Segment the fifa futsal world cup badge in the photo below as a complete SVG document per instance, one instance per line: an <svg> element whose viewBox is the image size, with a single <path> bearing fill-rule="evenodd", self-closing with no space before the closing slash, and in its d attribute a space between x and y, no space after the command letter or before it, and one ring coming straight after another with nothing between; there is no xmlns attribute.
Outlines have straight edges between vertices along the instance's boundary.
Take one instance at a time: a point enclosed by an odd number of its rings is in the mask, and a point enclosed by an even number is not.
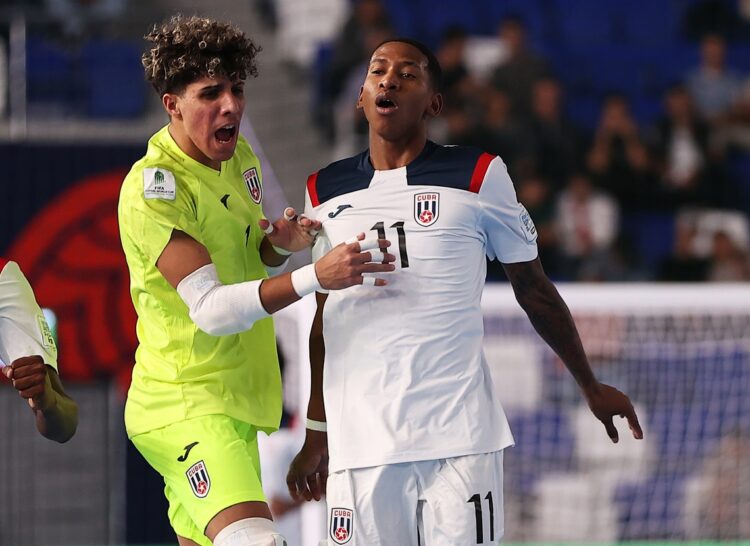
<svg viewBox="0 0 750 546"><path fill-rule="evenodd" d="M439 213L439 193L430 192L428 193L423 193L415 194L414 199L414 217L416 221L420 226L425 227L432 225L437 221Z"/></svg>
<svg viewBox="0 0 750 546"><path fill-rule="evenodd" d="M349 542L353 534L353 519L354 517L353 510L342 508L331 508L329 531L330 535L335 544L343 545Z"/></svg>
<svg viewBox="0 0 750 546"><path fill-rule="evenodd" d="M203 461L201 460L190 467L186 472L187 477L193 492L198 498L204 498L208 495L210 488L210 478L208 474L207 469Z"/></svg>
<svg viewBox="0 0 750 546"><path fill-rule="evenodd" d="M260 204L262 197L262 187L256 168L253 167L243 172L243 178L251 198L256 204Z"/></svg>

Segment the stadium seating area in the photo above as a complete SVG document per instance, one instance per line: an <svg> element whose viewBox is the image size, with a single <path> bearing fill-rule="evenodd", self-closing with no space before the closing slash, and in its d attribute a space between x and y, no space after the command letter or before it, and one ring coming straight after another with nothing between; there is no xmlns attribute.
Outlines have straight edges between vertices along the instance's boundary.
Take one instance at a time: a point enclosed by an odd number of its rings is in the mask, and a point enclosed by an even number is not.
<svg viewBox="0 0 750 546"><path fill-rule="evenodd" d="M26 64L28 97L30 114L81 116L96 119L117 118L124 119L136 117L144 113L147 88L143 81L142 68L140 62L141 44L135 41L103 39L91 39L74 48L66 48L44 36L35 35L28 38Z"/></svg>

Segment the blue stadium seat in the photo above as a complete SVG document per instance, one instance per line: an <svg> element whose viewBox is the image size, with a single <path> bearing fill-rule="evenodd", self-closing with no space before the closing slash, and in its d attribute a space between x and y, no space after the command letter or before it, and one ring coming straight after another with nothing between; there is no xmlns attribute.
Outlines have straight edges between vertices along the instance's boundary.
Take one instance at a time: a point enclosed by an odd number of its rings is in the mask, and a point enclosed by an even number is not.
<svg viewBox="0 0 750 546"><path fill-rule="evenodd" d="M660 262L672 252L675 228L674 216L670 213L650 212L639 212L623 216L621 227L622 233L630 239L635 246L645 266L652 270L656 270Z"/></svg>
<svg viewBox="0 0 750 546"><path fill-rule="evenodd" d="M62 113L72 113L75 109L75 101L79 94L75 82L72 57L65 49L43 38L32 36L28 36L26 54L27 88L27 96L32 113L36 106L55 109Z"/></svg>
<svg viewBox="0 0 750 546"><path fill-rule="evenodd" d="M605 43L611 43L615 39L613 8L618 3L596 0L553 0L559 25L561 43L569 45L597 45Z"/></svg>
<svg viewBox="0 0 750 546"><path fill-rule="evenodd" d="M461 3L460 9L456 9L455 1L447 0L413 0L410 4L413 13L420 15L414 18L415 22L414 27L417 37L423 40L431 47L436 48L439 43L441 36L446 28L458 26L463 28L468 34L481 35L494 34L495 28L491 21L481 13L481 6L478 1Z"/></svg>
<svg viewBox="0 0 750 546"><path fill-rule="evenodd" d="M681 474L657 474L649 477L640 482L620 485L616 490L614 503L618 506L620 527L619 541L635 540L682 539L684 535L682 520L682 510L684 494L684 480Z"/></svg>
<svg viewBox="0 0 750 546"><path fill-rule="evenodd" d="M728 167L729 173L737 187L740 200L739 207L740 210L750 210L750 153L746 152L737 152L730 155L728 159Z"/></svg>
<svg viewBox="0 0 750 546"><path fill-rule="evenodd" d="M516 446L506 452L505 462L506 470L505 475L510 487L529 493L542 472L557 472L570 471L574 469L575 438L567 415L559 406L547 406L536 410L508 415Z"/></svg>
<svg viewBox="0 0 750 546"><path fill-rule="evenodd" d="M140 46L134 42L107 40L91 40L84 45L81 55L81 62L87 87L86 114L92 117L121 118L135 117L143 113L145 107L146 93L147 89L143 79L143 71L140 60Z"/></svg>
<svg viewBox="0 0 750 546"><path fill-rule="evenodd" d="M623 27L623 33L627 42L638 45L655 46L667 45L676 42L678 38L679 22L680 15L675 8L673 0L630 0L627 2L619 3L618 18Z"/></svg>
<svg viewBox="0 0 750 546"><path fill-rule="evenodd" d="M381 0L385 7L397 36L416 37L414 21L416 16L413 6L408 2L401 0Z"/></svg>
<svg viewBox="0 0 750 546"><path fill-rule="evenodd" d="M494 0L483 0L479 2L481 6L481 14L488 24L493 25L493 32L504 18L511 15L520 17L526 27L530 43L537 49L542 48L546 43L558 42L559 34L557 30L556 20L552 11L544 0L505 0L501 2Z"/></svg>

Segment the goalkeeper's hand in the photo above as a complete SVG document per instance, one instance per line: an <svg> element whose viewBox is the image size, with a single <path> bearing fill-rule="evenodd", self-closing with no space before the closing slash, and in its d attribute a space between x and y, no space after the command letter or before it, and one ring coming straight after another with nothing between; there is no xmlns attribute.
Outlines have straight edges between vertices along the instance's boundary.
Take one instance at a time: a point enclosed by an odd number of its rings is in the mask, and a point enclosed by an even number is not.
<svg viewBox="0 0 750 546"><path fill-rule="evenodd" d="M619 441L618 431L613 422L613 417L618 416L626 418L634 438L643 439L643 433L633 406L628 396L611 386L602 383L598 383L592 388L584 391L588 405L595 416L603 423L608 435L615 444Z"/></svg>
<svg viewBox="0 0 750 546"><path fill-rule="evenodd" d="M328 457L327 434L319 431L307 430L306 440L302 448L290 465L286 480L290 495L296 500L320 500L325 492L328 475Z"/></svg>
<svg viewBox="0 0 750 546"><path fill-rule="evenodd" d="M266 236L271 244L288 252L296 252L304 249L312 245L317 234L322 228L322 222L298 215L294 208L288 206L284 212L284 216L272 223L268 219L262 218L258 223L260 227L266 234Z"/></svg>

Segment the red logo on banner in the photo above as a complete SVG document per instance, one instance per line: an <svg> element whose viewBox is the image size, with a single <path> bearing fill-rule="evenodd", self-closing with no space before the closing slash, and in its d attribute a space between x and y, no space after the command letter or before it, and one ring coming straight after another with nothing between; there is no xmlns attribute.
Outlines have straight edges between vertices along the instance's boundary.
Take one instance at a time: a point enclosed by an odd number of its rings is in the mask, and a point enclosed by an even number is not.
<svg viewBox="0 0 750 546"><path fill-rule="evenodd" d="M60 373L64 381L84 381L105 377L118 376L125 387L129 384L137 341L135 331L136 316L129 294L129 275L119 237L117 211L120 188L126 172L116 171L87 178L62 193L29 222L9 250L8 258L17 261L33 288L40 305L52 309L57 318Z"/></svg>

